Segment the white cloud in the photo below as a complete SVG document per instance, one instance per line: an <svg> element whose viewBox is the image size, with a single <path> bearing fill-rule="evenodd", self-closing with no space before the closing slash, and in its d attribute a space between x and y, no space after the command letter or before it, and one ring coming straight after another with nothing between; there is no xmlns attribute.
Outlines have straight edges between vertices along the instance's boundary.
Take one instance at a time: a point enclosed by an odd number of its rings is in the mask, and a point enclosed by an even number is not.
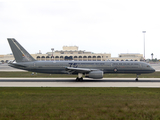
<svg viewBox="0 0 160 120"><path fill-rule="evenodd" d="M115 1L107 0L84 1L79 0L75 1L60 1L27 1L23 2L19 1L15 2L0 2L0 34L1 32L0 41L1 41L0 48L0 54L5 54L10 52L6 38L11 37L15 38L31 53L36 53L40 48L43 53L50 51L50 47L61 50L63 45L77 45L80 49L89 51L106 53L110 52L114 56L118 56L119 53L130 52L143 54L143 36L142 31L145 30L147 31L146 36L146 54L147 58L150 58L150 53L154 53L159 59L158 46L157 42L159 41L160 23L159 10L160 12L159 2L155 0L151 1L139 0L130 1L126 0L113 0Z"/></svg>

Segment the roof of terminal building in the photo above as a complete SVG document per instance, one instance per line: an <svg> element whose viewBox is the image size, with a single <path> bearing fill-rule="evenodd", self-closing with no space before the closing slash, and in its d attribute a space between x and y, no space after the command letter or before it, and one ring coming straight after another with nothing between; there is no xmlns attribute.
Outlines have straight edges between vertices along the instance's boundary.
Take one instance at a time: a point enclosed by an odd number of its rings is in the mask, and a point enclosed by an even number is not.
<svg viewBox="0 0 160 120"><path fill-rule="evenodd" d="M119 53L122 54L141 54L139 53Z"/></svg>

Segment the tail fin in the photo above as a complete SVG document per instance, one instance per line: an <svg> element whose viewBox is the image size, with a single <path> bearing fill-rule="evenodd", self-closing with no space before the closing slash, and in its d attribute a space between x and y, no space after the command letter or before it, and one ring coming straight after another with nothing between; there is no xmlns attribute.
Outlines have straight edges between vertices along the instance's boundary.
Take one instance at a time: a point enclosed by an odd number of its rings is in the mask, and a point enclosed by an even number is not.
<svg viewBox="0 0 160 120"><path fill-rule="evenodd" d="M8 41L10 45L12 51L15 58L16 62L26 62L35 61L35 60L22 46L13 38L7 38Z"/></svg>

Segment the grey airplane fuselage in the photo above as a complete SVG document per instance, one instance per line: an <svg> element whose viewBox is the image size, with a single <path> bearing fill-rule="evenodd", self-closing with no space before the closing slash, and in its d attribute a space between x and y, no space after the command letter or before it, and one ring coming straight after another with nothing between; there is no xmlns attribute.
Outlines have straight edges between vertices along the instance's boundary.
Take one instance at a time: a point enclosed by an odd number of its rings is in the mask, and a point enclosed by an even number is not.
<svg viewBox="0 0 160 120"><path fill-rule="evenodd" d="M96 69L102 71L104 72L102 73L131 73L136 74L151 73L156 71L148 64L144 62L132 61L33 61L31 62L22 62L14 63L10 64L11 67L15 67L16 68L30 71L35 72L45 73L54 74L68 74L68 70L67 72L66 69L67 67L76 68ZM74 72L71 74L77 74L80 72Z"/></svg>
<svg viewBox="0 0 160 120"><path fill-rule="evenodd" d="M33 58L18 42L18 41L13 38L7 38L8 41L12 51L15 58L16 63L12 62L9 63L9 66L14 67L20 69L26 70L34 72L44 73L55 74L76 74L79 76L75 79L78 81L82 81L83 79L83 75L85 75L85 77L96 79L100 79L103 78L103 74L106 73L130 73L137 74L136 82L137 80L138 82L138 75L145 73L151 73L156 71L148 64L144 62L132 61L38 61Z"/></svg>

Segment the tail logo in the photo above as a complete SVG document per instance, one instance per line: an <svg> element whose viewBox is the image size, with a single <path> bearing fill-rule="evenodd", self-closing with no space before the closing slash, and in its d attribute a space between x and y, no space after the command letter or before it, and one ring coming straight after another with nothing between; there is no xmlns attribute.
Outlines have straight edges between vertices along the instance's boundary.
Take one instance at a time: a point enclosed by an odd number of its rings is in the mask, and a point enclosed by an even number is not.
<svg viewBox="0 0 160 120"><path fill-rule="evenodd" d="M32 59L28 56L23 54L22 57L23 57L22 60L23 62L32 61Z"/></svg>
<svg viewBox="0 0 160 120"><path fill-rule="evenodd" d="M25 55L25 54L22 50L17 44L17 42L18 41L14 40L13 39L14 43L22 54L22 62L32 61L32 59L28 56L30 55Z"/></svg>

